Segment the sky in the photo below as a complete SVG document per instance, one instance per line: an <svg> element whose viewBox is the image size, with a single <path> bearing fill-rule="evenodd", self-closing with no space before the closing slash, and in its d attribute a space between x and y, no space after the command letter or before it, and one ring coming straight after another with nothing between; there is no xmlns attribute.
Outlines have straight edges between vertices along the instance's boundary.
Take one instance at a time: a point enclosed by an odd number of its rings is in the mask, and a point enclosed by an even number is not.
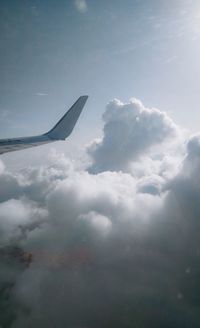
<svg viewBox="0 0 200 328"><path fill-rule="evenodd" d="M198 130L200 96L198 86L200 82L199 65L200 47L199 43L200 29L200 5L198 0L151 0L97 1L93 0L77 1L70 0L52 1L2 1L0 17L1 25L1 37L0 60L1 69L0 86L1 137L7 137L38 133L50 127L76 99L80 94L88 94L90 98L87 110L84 116L81 131L83 135L95 135L101 124L101 116L106 104L115 97L127 102L132 97L140 98L148 107L157 107L172 113L174 119L180 124L194 131Z"/></svg>
<svg viewBox="0 0 200 328"><path fill-rule="evenodd" d="M139 328L198 328L200 320L200 296L199 268L200 245L199 237L200 191L200 158L199 107L200 7L198 0L100 0L0 1L0 33L1 37L0 52L0 138L34 135L45 132L50 129L80 95L87 94L89 99L71 136L66 141L2 155L0 161L0 328L106 328L110 327Z"/></svg>

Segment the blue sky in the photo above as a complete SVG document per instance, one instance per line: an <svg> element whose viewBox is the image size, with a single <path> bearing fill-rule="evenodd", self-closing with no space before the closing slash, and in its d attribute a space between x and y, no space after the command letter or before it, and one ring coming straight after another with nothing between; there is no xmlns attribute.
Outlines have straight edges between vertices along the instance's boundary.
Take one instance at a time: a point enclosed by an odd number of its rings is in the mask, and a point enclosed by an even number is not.
<svg viewBox="0 0 200 328"><path fill-rule="evenodd" d="M1 64L0 91L0 120L1 124L0 137L7 137L32 134L44 131L52 125L76 99L80 94L88 94L90 97L87 108L82 118L80 136L86 140L99 133L101 125L101 116L108 101L116 97L127 102L132 96L141 99L145 105L155 107L171 112L172 117L180 124L194 131L198 130L200 118L199 110L200 96L199 90L200 80L199 68L200 46L199 40L200 34L200 6L199 1L193 0L150 0L97 1L93 0L77 1L70 0L52 1L14 1L1 1L1 37L0 60Z"/></svg>

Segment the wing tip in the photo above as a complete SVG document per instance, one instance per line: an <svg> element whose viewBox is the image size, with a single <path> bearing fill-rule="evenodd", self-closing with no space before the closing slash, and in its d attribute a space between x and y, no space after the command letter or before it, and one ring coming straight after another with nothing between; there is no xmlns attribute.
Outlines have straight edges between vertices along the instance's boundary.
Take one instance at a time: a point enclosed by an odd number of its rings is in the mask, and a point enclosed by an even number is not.
<svg viewBox="0 0 200 328"><path fill-rule="evenodd" d="M84 99L86 102L89 97L89 95L83 95L79 97L78 100L80 99Z"/></svg>
<svg viewBox="0 0 200 328"><path fill-rule="evenodd" d="M87 95L81 95L77 100L72 106L60 120L50 131L45 134L51 139L58 140L65 140L71 133L76 123L89 96Z"/></svg>

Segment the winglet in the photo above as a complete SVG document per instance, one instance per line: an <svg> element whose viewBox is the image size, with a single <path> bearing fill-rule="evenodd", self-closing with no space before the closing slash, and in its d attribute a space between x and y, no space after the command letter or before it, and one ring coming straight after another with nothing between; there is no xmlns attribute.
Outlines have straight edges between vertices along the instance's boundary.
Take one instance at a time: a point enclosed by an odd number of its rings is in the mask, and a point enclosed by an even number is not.
<svg viewBox="0 0 200 328"><path fill-rule="evenodd" d="M78 98L78 99L67 112L60 120L50 131L45 134L46 135L51 139L56 140L63 140L67 138L71 133L79 117L86 102L88 98L88 96L82 96Z"/></svg>

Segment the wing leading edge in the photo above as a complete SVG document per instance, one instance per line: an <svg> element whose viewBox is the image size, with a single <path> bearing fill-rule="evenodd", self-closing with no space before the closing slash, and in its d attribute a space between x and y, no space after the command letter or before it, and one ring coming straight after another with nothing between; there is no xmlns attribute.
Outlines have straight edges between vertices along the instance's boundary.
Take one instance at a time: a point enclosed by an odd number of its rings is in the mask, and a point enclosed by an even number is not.
<svg viewBox="0 0 200 328"><path fill-rule="evenodd" d="M44 134L36 136L21 138L4 139L0 139L0 154L32 147L61 140L65 140L71 133L78 119L87 100L89 96L81 96L72 106L67 112L53 128L48 132Z"/></svg>

